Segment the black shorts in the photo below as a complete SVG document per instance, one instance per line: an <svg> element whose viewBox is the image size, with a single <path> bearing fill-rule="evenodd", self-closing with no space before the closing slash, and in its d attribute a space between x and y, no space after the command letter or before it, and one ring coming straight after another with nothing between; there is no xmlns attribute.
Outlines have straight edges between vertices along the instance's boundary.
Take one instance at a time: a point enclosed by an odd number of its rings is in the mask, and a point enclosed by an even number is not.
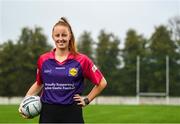
<svg viewBox="0 0 180 124"><path fill-rule="evenodd" d="M40 124L45 123L84 123L82 109L82 107L77 105L78 104L64 105L50 104L42 103L42 109L40 115L39 122Z"/></svg>

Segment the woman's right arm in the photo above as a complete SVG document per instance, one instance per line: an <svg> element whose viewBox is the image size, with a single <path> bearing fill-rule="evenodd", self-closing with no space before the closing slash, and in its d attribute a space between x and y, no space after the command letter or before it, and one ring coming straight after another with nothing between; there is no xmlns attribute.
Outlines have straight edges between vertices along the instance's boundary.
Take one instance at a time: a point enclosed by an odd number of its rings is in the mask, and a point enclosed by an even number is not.
<svg viewBox="0 0 180 124"><path fill-rule="evenodd" d="M41 90L43 86L42 84L40 85L37 84L37 80L30 88L26 94L26 96L30 96L37 95ZM28 117L22 113L21 108L21 107L20 105L18 110L21 116L27 119L30 118Z"/></svg>
<svg viewBox="0 0 180 124"><path fill-rule="evenodd" d="M26 96L30 96L37 95L41 90L43 86L42 84L40 85L37 84L37 80L30 88L26 94Z"/></svg>

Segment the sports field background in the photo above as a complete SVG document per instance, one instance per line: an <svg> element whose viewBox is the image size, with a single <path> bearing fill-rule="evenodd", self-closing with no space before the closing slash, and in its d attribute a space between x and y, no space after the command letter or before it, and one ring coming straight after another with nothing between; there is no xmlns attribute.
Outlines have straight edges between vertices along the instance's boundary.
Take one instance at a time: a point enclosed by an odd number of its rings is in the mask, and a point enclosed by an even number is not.
<svg viewBox="0 0 180 124"><path fill-rule="evenodd" d="M84 109L84 118L86 123L180 123L180 106L160 105L90 105L85 108ZM37 123L38 121L38 117L37 117L33 119L23 119L19 114L17 110L18 110L18 105L0 105L0 123Z"/></svg>

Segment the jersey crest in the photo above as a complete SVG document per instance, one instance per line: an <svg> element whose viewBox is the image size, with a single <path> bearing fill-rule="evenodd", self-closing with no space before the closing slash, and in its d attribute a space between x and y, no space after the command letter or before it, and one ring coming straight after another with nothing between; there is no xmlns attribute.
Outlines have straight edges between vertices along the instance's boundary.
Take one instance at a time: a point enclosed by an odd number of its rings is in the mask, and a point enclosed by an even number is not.
<svg viewBox="0 0 180 124"><path fill-rule="evenodd" d="M78 73L78 68L69 68L69 76L71 76L76 77Z"/></svg>

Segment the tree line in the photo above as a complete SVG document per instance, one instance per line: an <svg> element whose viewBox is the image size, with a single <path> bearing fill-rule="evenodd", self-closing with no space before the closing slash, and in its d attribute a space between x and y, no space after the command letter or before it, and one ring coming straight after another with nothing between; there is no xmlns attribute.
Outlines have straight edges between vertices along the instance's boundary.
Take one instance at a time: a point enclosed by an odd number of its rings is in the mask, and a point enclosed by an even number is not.
<svg viewBox="0 0 180 124"><path fill-rule="evenodd" d="M101 30L96 40L92 39L91 32L85 31L78 37L77 42L78 51L85 54L91 58L99 69L101 70L106 79L108 83L108 87L103 91L102 95L111 95L132 96L136 95L136 60L137 56L140 56L141 65L140 66L141 70L140 72L141 92L165 92L166 77L166 56L169 56L170 70L169 69L170 87L170 96L180 96L180 25L180 16L176 16L168 20L168 25L160 25L155 27L154 31L149 38L145 37L134 29L129 29L126 34L124 42L121 41L118 36L110 32L106 32L105 30ZM36 65L38 57L43 53L49 51L53 48L49 43L47 39L46 35L44 35L41 27L36 27L33 29L25 27L21 30L21 34L17 41L9 40L0 44L0 96L24 96L27 91L32 84L35 80L36 76ZM93 86L88 80L85 80L85 89L84 94L87 94ZM118 47L123 43L123 48Z"/></svg>

